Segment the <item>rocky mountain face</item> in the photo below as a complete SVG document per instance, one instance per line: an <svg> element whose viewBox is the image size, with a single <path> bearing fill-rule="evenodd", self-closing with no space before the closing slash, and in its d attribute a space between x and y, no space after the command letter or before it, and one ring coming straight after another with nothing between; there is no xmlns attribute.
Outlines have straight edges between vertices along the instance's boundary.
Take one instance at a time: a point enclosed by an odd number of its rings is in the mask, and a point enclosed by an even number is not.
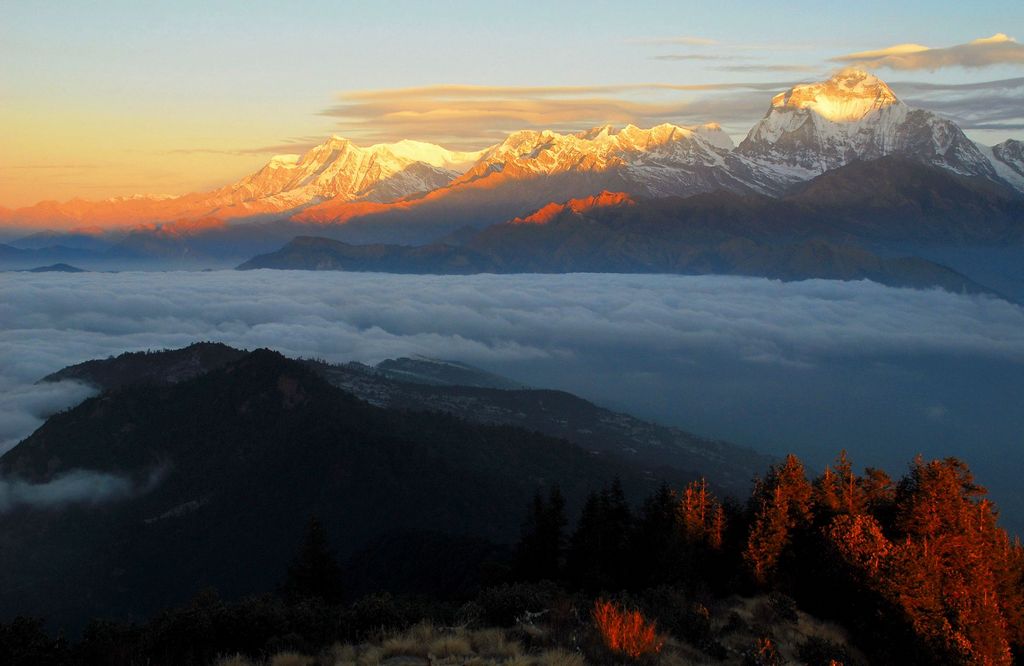
<svg viewBox="0 0 1024 666"><path fill-rule="evenodd" d="M888 155L899 155L948 169L959 174L985 177L994 180L999 179L991 162L955 123L924 110L912 109L902 102L883 81L863 71L846 70L823 82L797 86L775 96L765 117L755 125L736 151L753 162L754 170L773 177L782 185L799 182L857 160L871 160Z"/></svg>
<svg viewBox="0 0 1024 666"><path fill-rule="evenodd" d="M994 168L999 176L1019 190L1024 192L1024 142L1011 139L990 148L979 145L979 149L989 157Z"/></svg>

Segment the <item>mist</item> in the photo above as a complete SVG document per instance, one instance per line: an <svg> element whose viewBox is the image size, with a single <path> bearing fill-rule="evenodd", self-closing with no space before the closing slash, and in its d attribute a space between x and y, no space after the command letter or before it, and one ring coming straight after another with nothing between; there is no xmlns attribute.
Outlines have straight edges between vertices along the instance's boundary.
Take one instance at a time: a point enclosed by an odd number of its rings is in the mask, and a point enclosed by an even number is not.
<svg viewBox="0 0 1024 666"><path fill-rule="evenodd" d="M219 271L99 274L6 274L0 286L0 436L5 450L32 431L49 412L78 403L90 390L77 384L34 386L35 380L68 364L129 351L179 347L203 339L245 348L270 347L289 355L369 362L415 354L467 362L535 386L568 390L606 406L776 454L796 452L816 471L846 447L857 466L878 465L899 476L915 454L964 457L1003 510L1005 525L1024 532L1024 497L1017 479L1024 462L1024 309L996 298L884 287L870 282L809 281L791 284L753 278L705 276L565 275L414 276L331 272Z"/></svg>

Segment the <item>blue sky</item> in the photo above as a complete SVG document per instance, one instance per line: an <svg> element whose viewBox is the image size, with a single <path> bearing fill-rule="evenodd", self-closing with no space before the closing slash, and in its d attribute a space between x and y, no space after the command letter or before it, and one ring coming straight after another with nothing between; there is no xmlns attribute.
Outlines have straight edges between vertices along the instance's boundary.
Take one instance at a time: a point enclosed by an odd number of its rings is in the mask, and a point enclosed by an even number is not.
<svg viewBox="0 0 1024 666"><path fill-rule="evenodd" d="M592 97L680 105L678 122L719 121L739 137L767 106L773 90L792 82L818 79L841 66L830 58L909 42L942 49L999 33L1024 39L1024 2L1013 2L701 3L673 2L520 2L513 4L470 2L7 2L0 30L0 121L8 129L0 140L0 188L0 203L22 205L42 195L41 182L46 180L54 198L107 196L138 189L174 192L217 184L247 171L292 144L299 150L318 137L337 132L370 141L399 138L326 111L346 102L346 93L448 84L495 86L581 86L662 83L689 85L767 83L765 90L662 92L641 90L593 93ZM894 71L883 66L874 71L911 102L942 98L943 91L928 93L896 83L974 83L1024 77L1024 61L984 66ZM1023 135L1022 123L1002 118L995 129L968 129L974 138L991 143ZM488 139L477 131L461 136L456 125L450 131L417 137L470 147ZM400 101L390 100L383 112L400 111ZM511 127L488 127L494 137ZM1024 95L1019 86L1000 95ZM574 124L560 115L557 125Z"/></svg>

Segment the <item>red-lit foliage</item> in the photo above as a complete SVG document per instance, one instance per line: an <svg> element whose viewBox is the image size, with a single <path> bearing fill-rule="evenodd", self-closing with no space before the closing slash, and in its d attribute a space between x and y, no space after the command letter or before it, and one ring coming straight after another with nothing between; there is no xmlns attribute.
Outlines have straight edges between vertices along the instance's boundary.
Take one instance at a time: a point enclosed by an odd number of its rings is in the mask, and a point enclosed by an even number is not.
<svg viewBox="0 0 1024 666"><path fill-rule="evenodd" d="M644 656L659 654L664 644L664 638L658 634L655 622L646 619L638 610L628 610L613 601L598 599L595 603L593 614L594 620L606 647L613 652L637 659Z"/></svg>

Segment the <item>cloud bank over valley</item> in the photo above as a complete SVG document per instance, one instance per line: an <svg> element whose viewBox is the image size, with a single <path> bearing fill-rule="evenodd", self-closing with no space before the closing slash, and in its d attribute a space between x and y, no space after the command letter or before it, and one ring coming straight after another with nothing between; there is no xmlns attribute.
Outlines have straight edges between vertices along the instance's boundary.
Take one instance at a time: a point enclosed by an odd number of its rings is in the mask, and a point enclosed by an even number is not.
<svg viewBox="0 0 1024 666"><path fill-rule="evenodd" d="M270 347L289 355L370 362L416 354L468 362L535 386L565 389L616 409L776 453L793 450L818 467L844 446L855 451L857 465L884 465L897 474L915 453L965 456L1010 515L1024 515L1024 502L1007 471L1024 465L1019 436L1024 430L1024 309L990 297L888 288L868 282L780 282L749 278L603 274L431 276L271 271L54 274L6 273L0 289L0 446L8 450L53 412L81 402L92 390L76 383L35 385L36 380L69 364L128 351L179 347L203 339L245 348Z"/></svg>

